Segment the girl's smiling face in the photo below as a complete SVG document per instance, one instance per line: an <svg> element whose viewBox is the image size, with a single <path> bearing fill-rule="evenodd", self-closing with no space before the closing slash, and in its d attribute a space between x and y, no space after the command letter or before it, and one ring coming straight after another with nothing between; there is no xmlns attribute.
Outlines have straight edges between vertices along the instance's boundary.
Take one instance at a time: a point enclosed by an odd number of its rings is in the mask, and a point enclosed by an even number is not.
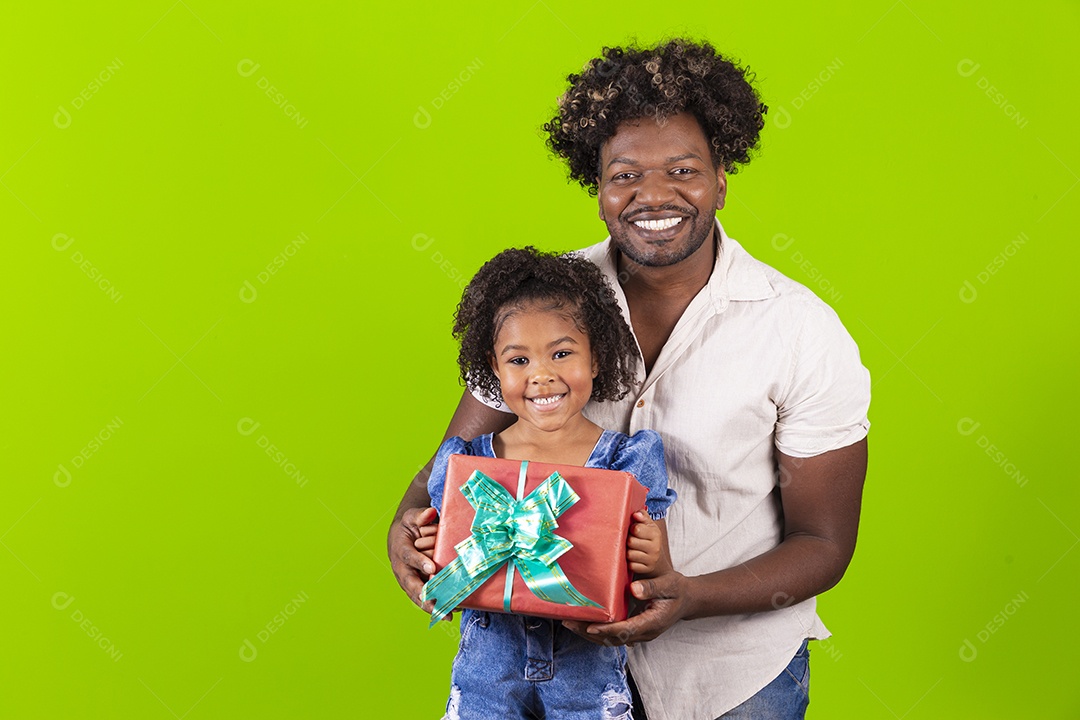
<svg viewBox="0 0 1080 720"><path fill-rule="evenodd" d="M598 371L588 336L577 327L571 314L572 308L547 309L530 304L499 312L504 317L496 335L491 363L493 371L499 379L503 398L507 405L520 419L544 431L551 432L573 427L579 420L586 420L579 414L592 395L592 382Z"/></svg>

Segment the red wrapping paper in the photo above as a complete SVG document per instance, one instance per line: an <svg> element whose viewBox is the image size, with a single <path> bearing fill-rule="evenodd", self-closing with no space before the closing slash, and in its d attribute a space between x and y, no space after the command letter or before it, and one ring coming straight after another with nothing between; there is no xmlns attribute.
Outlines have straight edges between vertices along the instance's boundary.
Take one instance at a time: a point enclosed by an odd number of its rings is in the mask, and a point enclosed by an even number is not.
<svg viewBox="0 0 1080 720"><path fill-rule="evenodd" d="M555 532L572 543L573 547L558 559L559 564L575 588L603 608L571 606L541 600L530 591L519 573L514 573L511 612L525 615L596 622L611 622L626 619L630 575L626 558L626 542L633 511L645 508L647 491L631 473L529 461L523 498L556 471L580 497L579 501L556 519L559 525ZM475 511L459 490L476 469L499 483L516 499L521 461L461 455L452 455L449 460L439 527L433 560L439 570L458 557L454 546L469 536ZM503 602L507 568L503 566L468 597L459 607L499 612L505 612Z"/></svg>

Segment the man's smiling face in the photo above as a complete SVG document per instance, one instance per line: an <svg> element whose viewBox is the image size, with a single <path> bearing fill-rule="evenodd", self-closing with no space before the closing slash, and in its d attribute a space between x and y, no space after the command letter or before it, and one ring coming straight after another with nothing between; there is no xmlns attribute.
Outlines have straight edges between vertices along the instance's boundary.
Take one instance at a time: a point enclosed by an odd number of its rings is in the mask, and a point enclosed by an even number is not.
<svg viewBox="0 0 1080 720"><path fill-rule="evenodd" d="M667 118L662 125L650 117L624 122L602 148L599 191L600 215L617 247L628 259L642 266L658 267L673 265L692 255L712 234L716 210L723 207L726 189L726 178L722 167L714 167L709 143L696 119L688 112Z"/></svg>

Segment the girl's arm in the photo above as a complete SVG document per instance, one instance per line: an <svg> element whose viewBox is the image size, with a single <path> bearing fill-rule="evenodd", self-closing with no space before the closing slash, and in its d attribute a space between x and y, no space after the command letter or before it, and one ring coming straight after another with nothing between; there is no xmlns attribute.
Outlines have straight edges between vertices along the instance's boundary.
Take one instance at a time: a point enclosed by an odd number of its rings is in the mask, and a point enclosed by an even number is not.
<svg viewBox="0 0 1080 720"><path fill-rule="evenodd" d="M633 515L627 543L627 558L630 570L638 577L648 578L660 576L673 570L667 541L666 520L652 520L644 510L638 510Z"/></svg>

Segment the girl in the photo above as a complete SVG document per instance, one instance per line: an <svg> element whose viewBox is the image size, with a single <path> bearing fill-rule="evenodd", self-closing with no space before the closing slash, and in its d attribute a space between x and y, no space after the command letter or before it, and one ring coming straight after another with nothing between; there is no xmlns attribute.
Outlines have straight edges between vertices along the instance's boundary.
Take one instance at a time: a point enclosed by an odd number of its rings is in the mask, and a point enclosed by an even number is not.
<svg viewBox="0 0 1080 720"><path fill-rule="evenodd" d="M626 548L630 571L645 578L671 570L663 518L676 495L668 486L660 436L645 429L632 436L599 428L581 413L589 401L617 400L627 395L635 380L636 345L611 289L593 263L577 257L541 253L530 247L504 251L483 266L467 287L457 311L453 333L460 343L459 363L463 381L475 393L509 409L518 419L506 431L469 440L451 437L438 450L428 485L433 507L440 511L448 457L462 454L630 471L648 489L647 512L635 512ZM467 610L462 611L460 645L453 667L446 718L491 719L546 717L566 720L631 717L625 670L625 648L595 645L550 619ZM417 549L431 556L438 526L429 526L416 542Z"/></svg>

